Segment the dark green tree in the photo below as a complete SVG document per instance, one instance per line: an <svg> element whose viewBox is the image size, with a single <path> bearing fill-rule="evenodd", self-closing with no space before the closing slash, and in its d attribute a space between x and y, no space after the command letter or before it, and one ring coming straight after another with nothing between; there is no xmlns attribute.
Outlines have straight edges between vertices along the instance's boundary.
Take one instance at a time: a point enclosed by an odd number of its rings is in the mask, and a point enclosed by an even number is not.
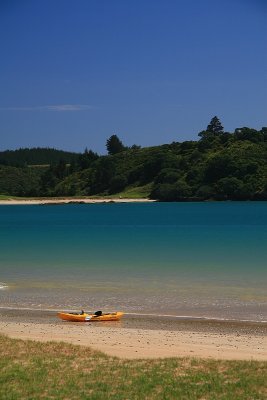
<svg viewBox="0 0 267 400"><path fill-rule="evenodd" d="M42 196L47 196L52 195L52 192L54 188L58 182L58 180L55 175L54 168L51 166L50 166L41 177L41 187L40 191Z"/></svg>
<svg viewBox="0 0 267 400"><path fill-rule="evenodd" d="M197 197L204 200L213 198L214 197L215 189L211 186L207 185L204 185L200 186L196 193Z"/></svg>
<svg viewBox="0 0 267 400"><path fill-rule="evenodd" d="M67 172L66 163L63 159L60 159L56 166L54 166L53 171L54 169L54 173L57 179L61 180L62 179L66 176Z"/></svg>
<svg viewBox="0 0 267 400"><path fill-rule="evenodd" d="M0 193L2 194L16 196L39 196L40 176L41 172L34 168L19 168L7 166L0 166Z"/></svg>
<svg viewBox="0 0 267 400"><path fill-rule="evenodd" d="M215 135L218 135L224 133L224 129L218 117L216 116L214 116L211 120L206 130L209 132L211 132Z"/></svg>
<svg viewBox="0 0 267 400"><path fill-rule="evenodd" d="M208 126L207 126L206 130L200 132L198 135L199 136L203 139L208 139L213 138L220 135L224 133L224 129L218 117L216 116L214 116L211 120Z"/></svg>
<svg viewBox="0 0 267 400"><path fill-rule="evenodd" d="M179 170L175 170L170 168L164 168L166 169L162 169L158 175L156 176L155 181L156 184L161 183L161 184L166 183L172 184L173 183L177 182L180 177L181 177L181 173Z"/></svg>
<svg viewBox="0 0 267 400"><path fill-rule="evenodd" d="M123 190L126 186L128 182L126 176L124 175L116 175L112 178L111 178L109 186L110 186L109 192L112 194L115 193L117 193Z"/></svg>
<svg viewBox="0 0 267 400"><path fill-rule="evenodd" d="M264 133L261 131L257 131L257 130L246 127L242 127L244 128L239 128L235 129L234 136L235 139L240 140L247 140L256 143L265 141L264 140Z"/></svg>
<svg viewBox="0 0 267 400"><path fill-rule="evenodd" d="M84 152L84 153L79 156L78 163L79 169L85 169L89 168L94 161L98 159L98 154L93 152L92 150L88 150L87 147Z"/></svg>
<svg viewBox="0 0 267 400"><path fill-rule="evenodd" d="M167 183L159 184L155 185L151 192L150 197L161 201L180 201L191 196L192 192L191 188L182 178L175 183L171 184L172 183Z"/></svg>
<svg viewBox="0 0 267 400"><path fill-rule="evenodd" d="M264 141L267 141L267 127L262 127L261 131L262 135L263 133Z"/></svg>
<svg viewBox="0 0 267 400"><path fill-rule="evenodd" d="M217 192L223 196L223 198L228 199L238 199L242 196L243 182L237 178L235 177L227 177L220 179L217 183Z"/></svg>
<svg viewBox="0 0 267 400"><path fill-rule="evenodd" d="M94 166L94 176L91 183L91 194L101 193L109 189L110 182L111 180L115 175L115 169L116 169L114 161L111 157L105 156L104 157L100 157L96 162Z"/></svg>
<svg viewBox="0 0 267 400"><path fill-rule="evenodd" d="M204 180L205 184L209 183L213 183L222 178L232 175L232 171L235 169L233 165L233 160L234 162L233 156L227 152L220 152L217 154L215 154L210 157L207 161L205 165L204 172Z"/></svg>
<svg viewBox="0 0 267 400"><path fill-rule="evenodd" d="M113 155L121 152L125 150L125 147L121 141L118 137L118 136L114 134L108 140L107 138L106 147L109 155Z"/></svg>

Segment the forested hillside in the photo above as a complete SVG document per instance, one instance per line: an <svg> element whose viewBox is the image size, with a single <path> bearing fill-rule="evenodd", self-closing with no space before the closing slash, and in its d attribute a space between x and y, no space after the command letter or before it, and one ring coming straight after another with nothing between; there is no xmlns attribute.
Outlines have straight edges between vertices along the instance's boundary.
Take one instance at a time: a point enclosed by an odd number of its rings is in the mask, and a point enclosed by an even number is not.
<svg viewBox="0 0 267 400"><path fill-rule="evenodd" d="M63 159L68 163L75 162L78 158L80 154L49 148L22 148L24 149L13 150L15 151L8 150L0 152L0 164L4 165L15 166L38 165L48 165L52 163L56 163Z"/></svg>
<svg viewBox="0 0 267 400"><path fill-rule="evenodd" d="M214 116L206 130L200 132L198 141L175 142L159 146L144 148L138 146L126 147L116 135L112 135L106 142L108 155L100 156L93 152L86 150L83 154L75 155L72 159L68 159L65 152L59 159L47 159L42 163L50 165L43 168L29 167L29 161L22 167L0 165L0 194L23 196L88 196L97 195L106 196L115 195L123 197L148 197L163 201L231 200L267 200L267 128L257 130L245 127L236 129L233 133L225 132L218 118ZM41 158L36 158L33 164L42 165ZM12 165L16 164L13 158Z"/></svg>

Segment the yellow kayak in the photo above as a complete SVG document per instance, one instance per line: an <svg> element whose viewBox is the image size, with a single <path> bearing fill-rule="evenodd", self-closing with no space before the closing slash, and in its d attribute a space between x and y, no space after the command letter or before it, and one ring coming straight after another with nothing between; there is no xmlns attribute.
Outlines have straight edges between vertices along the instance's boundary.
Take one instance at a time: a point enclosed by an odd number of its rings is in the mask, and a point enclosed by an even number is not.
<svg viewBox="0 0 267 400"><path fill-rule="evenodd" d="M58 317L63 320L75 322L86 322L107 321L116 321L120 320L124 313L122 312L105 313L99 312L94 313L96 314L78 313L74 313L58 312Z"/></svg>

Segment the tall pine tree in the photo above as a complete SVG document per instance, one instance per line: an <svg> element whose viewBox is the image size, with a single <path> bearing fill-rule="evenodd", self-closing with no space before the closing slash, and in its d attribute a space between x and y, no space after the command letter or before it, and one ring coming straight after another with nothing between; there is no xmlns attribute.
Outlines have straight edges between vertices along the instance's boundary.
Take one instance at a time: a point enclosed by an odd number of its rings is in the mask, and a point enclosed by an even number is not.
<svg viewBox="0 0 267 400"><path fill-rule="evenodd" d="M125 147L121 141L118 137L118 136L114 134L108 140L107 138L106 147L109 155L113 155L123 151L124 149L125 151Z"/></svg>
<svg viewBox="0 0 267 400"><path fill-rule="evenodd" d="M220 135L218 134L224 133L224 129L218 117L216 116L214 116L211 120L208 126L207 127L206 131L211 132L215 135Z"/></svg>

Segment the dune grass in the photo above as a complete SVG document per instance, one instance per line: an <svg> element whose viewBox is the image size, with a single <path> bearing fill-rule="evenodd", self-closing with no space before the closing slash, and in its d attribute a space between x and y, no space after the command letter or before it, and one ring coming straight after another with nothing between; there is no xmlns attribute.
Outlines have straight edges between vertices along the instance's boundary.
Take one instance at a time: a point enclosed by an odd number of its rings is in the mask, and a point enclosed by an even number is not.
<svg viewBox="0 0 267 400"><path fill-rule="evenodd" d="M137 360L127 361L107 356L88 348L61 343L51 342L45 343L12 339L0 334L0 396L1 400L73 399L88 399L92 400L105 399L138 400L143 399L156 400L173 399L186 400L201 399L254 400L267 399L267 362L246 361L223 361L180 358L175 358L152 360Z"/></svg>

